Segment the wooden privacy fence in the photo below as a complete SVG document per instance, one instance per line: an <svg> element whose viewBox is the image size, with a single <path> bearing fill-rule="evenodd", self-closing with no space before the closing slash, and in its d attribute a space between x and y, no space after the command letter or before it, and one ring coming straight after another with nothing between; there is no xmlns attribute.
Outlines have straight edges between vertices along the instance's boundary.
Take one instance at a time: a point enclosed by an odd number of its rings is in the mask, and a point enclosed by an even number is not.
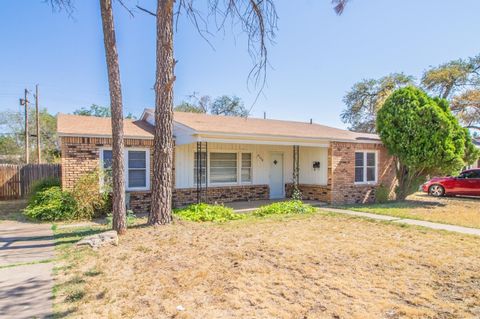
<svg viewBox="0 0 480 319"><path fill-rule="evenodd" d="M0 200L17 199L24 197L29 194L32 186L36 181L47 178L60 178L61 174L61 164L34 164L22 165L0 164Z"/></svg>

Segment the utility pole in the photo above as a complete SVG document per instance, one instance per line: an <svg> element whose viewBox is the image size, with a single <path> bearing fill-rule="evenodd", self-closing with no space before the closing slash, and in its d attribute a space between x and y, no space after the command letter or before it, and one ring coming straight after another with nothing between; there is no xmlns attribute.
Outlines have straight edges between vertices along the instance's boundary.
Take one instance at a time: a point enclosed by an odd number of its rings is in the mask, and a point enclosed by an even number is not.
<svg viewBox="0 0 480 319"><path fill-rule="evenodd" d="M38 88L38 83L36 86L35 100L36 110L36 134L37 154L37 163L40 164L41 162L41 157L40 138L40 128L39 111L39 107Z"/></svg>
<svg viewBox="0 0 480 319"><path fill-rule="evenodd" d="M28 91L29 90L25 89L24 94L24 99L20 99L20 105L24 105L25 107L25 163L28 164L29 162L29 140L28 121L28 102L29 104L28 97Z"/></svg>

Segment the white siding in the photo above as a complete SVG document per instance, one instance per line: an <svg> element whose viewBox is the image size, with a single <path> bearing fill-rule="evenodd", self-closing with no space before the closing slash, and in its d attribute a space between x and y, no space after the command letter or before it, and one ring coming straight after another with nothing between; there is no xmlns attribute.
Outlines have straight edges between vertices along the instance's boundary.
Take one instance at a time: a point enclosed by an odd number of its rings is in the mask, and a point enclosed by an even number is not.
<svg viewBox="0 0 480 319"><path fill-rule="evenodd" d="M328 177L327 178L328 160L328 148L304 147L300 147L299 154L299 159L300 165L299 169L300 181L301 184L307 184L326 185ZM313 169L313 162L318 161L320 162L320 169Z"/></svg>
<svg viewBox="0 0 480 319"><path fill-rule="evenodd" d="M225 151L229 151L248 152L252 153L252 184L269 184L270 152L282 152L284 155L284 174L286 183L292 182L293 158L292 146L279 146L244 144L236 144L208 143L208 152ZM300 147L300 183L311 184L321 184L323 185L327 183L327 148ZM191 144L176 146L175 154L176 188L189 188L194 187L194 178L193 174L194 160L194 153L196 150L196 143ZM312 165L313 161L320 161L320 170L313 171Z"/></svg>

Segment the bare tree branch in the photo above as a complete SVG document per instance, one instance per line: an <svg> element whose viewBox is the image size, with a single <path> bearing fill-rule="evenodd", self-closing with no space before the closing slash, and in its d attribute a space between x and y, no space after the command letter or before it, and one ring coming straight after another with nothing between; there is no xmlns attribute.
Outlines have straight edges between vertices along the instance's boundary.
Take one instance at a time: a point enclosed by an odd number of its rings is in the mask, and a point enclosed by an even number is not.
<svg viewBox="0 0 480 319"><path fill-rule="evenodd" d="M480 130L480 126L473 125L464 126L467 127L465 128Z"/></svg>
<svg viewBox="0 0 480 319"><path fill-rule="evenodd" d="M332 4L334 5L334 11L335 11L337 15L341 15L343 12L346 6L346 4L350 1L348 0L332 0Z"/></svg>
<svg viewBox="0 0 480 319"><path fill-rule="evenodd" d="M132 11L129 7L124 4L123 0L117 0L124 9L129 13L132 18L134 17L134 15Z"/></svg>
<svg viewBox="0 0 480 319"><path fill-rule="evenodd" d="M247 46L248 52L254 64L247 78L247 87L251 82L254 88L259 89L255 102L264 89L266 82L267 67L269 66L268 59L267 42L273 43L277 27L277 16L274 4L274 0L209 0L209 12L205 15L194 7L195 0L178 0L176 4L177 9L174 14L176 27L178 27L178 22L182 12L190 20L199 34L210 46L214 50L216 50L208 38L214 35L210 32L208 18L213 17L216 21L221 20L220 24L216 22L217 32L225 30L225 22L230 19L233 27L239 26L247 36ZM137 8L155 17L156 14L138 5Z"/></svg>
<svg viewBox="0 0 480 319"><path fill-rule="evenodd" d="M73 6L74 0L44 0L45 3L49 3L52 8L53 12L57 11L59 12L64 11L69 15L67 16L72 17L72 14L75 9L74 4Z"/></svg>
<svg viewBox="0 0 480 319"><path fill-rule="evenodd" d="M156 17L156 14L153 12L138 5L136 5L137 8L142 11L155 17Z"/></svg>

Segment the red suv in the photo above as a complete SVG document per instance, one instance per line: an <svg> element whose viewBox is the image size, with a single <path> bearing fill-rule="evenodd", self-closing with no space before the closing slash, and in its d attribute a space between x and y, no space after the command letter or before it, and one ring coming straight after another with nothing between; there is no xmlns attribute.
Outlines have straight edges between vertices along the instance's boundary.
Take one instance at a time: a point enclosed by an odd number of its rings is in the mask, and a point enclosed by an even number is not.
<svg viewBox="0 0 480 319"><path fill-rule="evenodd" d="M480 196L480 169L472 169L463 171L458 177L448 177L434 178L422 185L422 190L430 195L437 197L448 195L465 195Z"/></svg>

